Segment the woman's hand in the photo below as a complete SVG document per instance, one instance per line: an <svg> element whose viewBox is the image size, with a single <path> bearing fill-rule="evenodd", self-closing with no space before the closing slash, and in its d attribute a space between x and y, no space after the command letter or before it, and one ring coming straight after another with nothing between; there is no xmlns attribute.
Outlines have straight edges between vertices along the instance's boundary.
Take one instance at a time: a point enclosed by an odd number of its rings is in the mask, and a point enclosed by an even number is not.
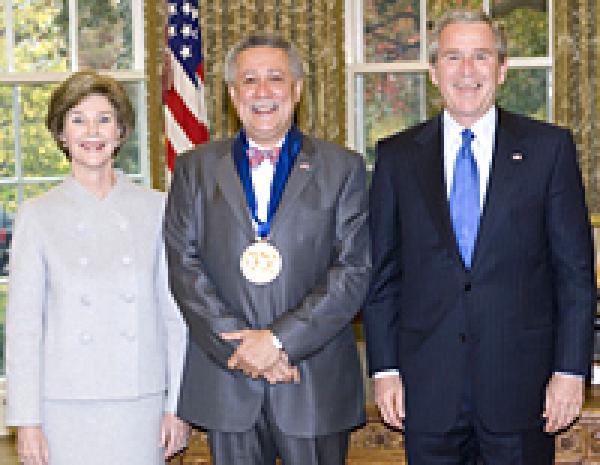
<svg viewBox="0 0 600 465"><path fill-rule="evenodd" d="M160 444L165 450L165 459L168 459L183 449L186 445L190 434L191 428L186 422L180 419L172 413L165 413L161 423L161 435Z"/></svg>
<svg viewBox="0 0 600 465"><path fill-rule="evenodd" d="M48 444L45 436L40 426L29 426L25 427L17 427L17 448L19 459L24 465L48 465Z"/></svg>

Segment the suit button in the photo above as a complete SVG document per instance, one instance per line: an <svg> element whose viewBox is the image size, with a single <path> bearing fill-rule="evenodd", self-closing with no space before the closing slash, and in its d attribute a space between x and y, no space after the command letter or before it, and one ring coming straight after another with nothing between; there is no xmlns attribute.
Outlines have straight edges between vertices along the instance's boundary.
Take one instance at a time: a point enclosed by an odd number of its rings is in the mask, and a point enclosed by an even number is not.
<svg viewBox="0 0 600 465"><path fill-rule="evenodd" d="M79 339L82 344L85 345L89 344L92 340L92 337L90 333L86 332L82 332L80 335Z"/></svg>
<svg viewBox="0 0 600 465"><path fill-rule="evenodd" d="M464 291L466 292L470 292L472 286L470 282L468 282L464 284Z"/></svg>
<svg viewBox="0 0 600 465"><path fill-rule="evenodd" d="M81 304L85 306L89 306L91 303L90 298L86 295L85 294L81 296L80 299Z"/></svg>
<svg viewBox="0 0 600 465"><path fill-rule="evenodd" d="M464 333L460 333L459 336L459 340L461 343L465 343L466 339L466 335Z"/></svg>
<svg viewBox="0 0 600 465"><path fill-rule="evenodd" d="M136 337L133 331L125 330L121 332L121 334L126 340L131 342L135 340Z"/></svg>

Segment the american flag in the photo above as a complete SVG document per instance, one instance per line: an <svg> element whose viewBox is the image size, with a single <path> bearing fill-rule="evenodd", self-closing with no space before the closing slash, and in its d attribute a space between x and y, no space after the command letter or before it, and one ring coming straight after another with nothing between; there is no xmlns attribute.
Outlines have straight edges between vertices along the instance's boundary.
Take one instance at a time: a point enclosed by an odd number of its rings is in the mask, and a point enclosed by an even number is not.
<svg viewBox="0 0 600 465"><path fill-rule="evenodd" d="M168 45L165 58L163 77L163 100L165 115L165 125L168 168L172 171L176 156L209 139L207 114L204 99L205 88L201 36L199 26L198 0L168 0L168 21L166 30Z"/></svg>

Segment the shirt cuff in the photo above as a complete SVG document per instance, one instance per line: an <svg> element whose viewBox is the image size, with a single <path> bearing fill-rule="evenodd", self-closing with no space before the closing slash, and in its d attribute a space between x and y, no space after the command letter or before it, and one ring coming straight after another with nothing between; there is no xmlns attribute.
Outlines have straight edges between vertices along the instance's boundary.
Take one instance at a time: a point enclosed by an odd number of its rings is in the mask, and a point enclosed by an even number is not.
<svg viewBox="0 0 600 465"><path fill-rule="evenodd" d="M273 334L272 338L273 340L273 344L277 349L282 350L283 348L283 346L281 342L277 336Z"/></svg>
<svg viewBox="0 0 600 465"><path fill-rule="evenodd" d="M393 376L399 376L399 370L395 369L387 369L385 370L379 371L373 374L372 376L375 380L376 379Z"/></svg>
<svg viewBox="0 0 600 465"><path fill-rule="evenodd" d="M556 374L564 376L582 379L586 377L585 376L578 374L574 373L570 373L566 372L557 371L553 373Z"/></svg>

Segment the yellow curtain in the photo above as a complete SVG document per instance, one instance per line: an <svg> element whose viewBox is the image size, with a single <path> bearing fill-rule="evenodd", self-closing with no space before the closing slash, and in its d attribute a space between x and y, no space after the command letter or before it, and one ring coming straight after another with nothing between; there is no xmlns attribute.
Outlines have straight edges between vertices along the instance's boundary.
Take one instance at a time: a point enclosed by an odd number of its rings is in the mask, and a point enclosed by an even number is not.
<svg viewBox="0 0 600 465"><path fill-rule="evenodd" d="M243 37L251 33L277 32L294 43L298 48L307 66L303 93L297 112L297 122L303 131L324 139L344 144L346 135L345 120L345 100L343 0L199 0L199 12L205 62L206 102L212 139L220 139L234 134L239 128L239 123L229 100L226 87L223 80L223 62L230 47ZM161 65L164 52L164 27L166 15L166 1L145 1L148 84L148 105L152 175L153 185L158 188L164 188L164 144L162 132L162 111L160 107Z"/></svg>
<svg viewBox="0 0 600 465"><path fill-rule="evenodd" d="M578 155L586 189L588 205L591 213L600 214L600 0L554 0L554 51L555 61L554 84L554 119L556 123L569 128L573 131L578 151Z"/></svg>
<svg viewBox="0 0 600 465"><path fill-rule="evenodd" d="M147 77L147 104L148 126L148 139L152 188L164 190L166 183L166 161L163 126L162 91L162 68L165 46L165 35L166 1L145 0L144 9L146 60L145 66Z"/></svg>

